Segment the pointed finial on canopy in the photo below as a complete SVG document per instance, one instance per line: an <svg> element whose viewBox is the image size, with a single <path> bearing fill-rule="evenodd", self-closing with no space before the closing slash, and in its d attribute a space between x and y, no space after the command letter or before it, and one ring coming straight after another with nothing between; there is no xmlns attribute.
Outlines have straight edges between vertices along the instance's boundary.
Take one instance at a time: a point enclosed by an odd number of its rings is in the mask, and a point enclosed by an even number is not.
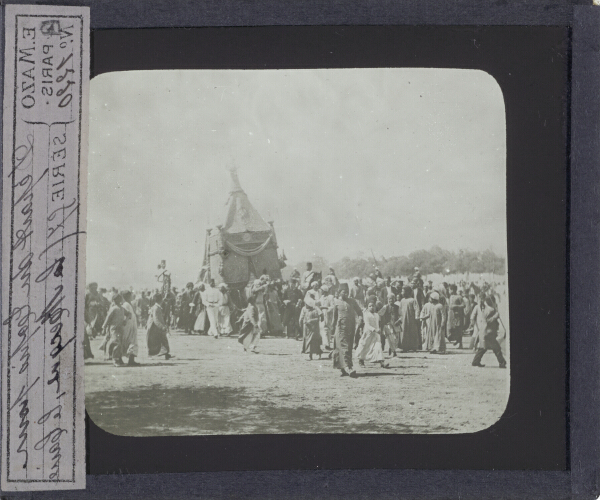
<svg viewBox="0 0 600 500"><path fill-rule="evenodd" d="M231 178L231 182L230 193L239 192L239 191L243 192L243 189L241 187L238 176L237 171L237 167L235 166L231 166L228 168L230 173Z"/></svg>

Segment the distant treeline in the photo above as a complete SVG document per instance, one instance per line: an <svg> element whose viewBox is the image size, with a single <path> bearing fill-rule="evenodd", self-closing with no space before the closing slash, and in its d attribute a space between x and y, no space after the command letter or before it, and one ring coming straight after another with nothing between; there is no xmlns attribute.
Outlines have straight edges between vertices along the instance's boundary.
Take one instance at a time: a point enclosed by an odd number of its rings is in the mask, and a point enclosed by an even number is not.
<svg viewBox="0 0 600 500"><path fill-rule="evenodd" d="M365 277L373 272L375 267L378 267L384 276L411 276L415 267L419 267L422 274L444 274L486 273L505 274L506 270L505 258L495 254L492 250L476 251L462 249L457 252L445 250L437 245L428 250L418 250L411 253L407 256L383 257L376 258L360 256L355 258L345 257L337 262L331 263L320 257L315 257L312 261L315 271L322 271L326 275L331 264L339 278ZM284 276L288 277L293 268L288 266L284 271ZM298 269L302 272L305 268L305 263L300 263Z"/></svg>

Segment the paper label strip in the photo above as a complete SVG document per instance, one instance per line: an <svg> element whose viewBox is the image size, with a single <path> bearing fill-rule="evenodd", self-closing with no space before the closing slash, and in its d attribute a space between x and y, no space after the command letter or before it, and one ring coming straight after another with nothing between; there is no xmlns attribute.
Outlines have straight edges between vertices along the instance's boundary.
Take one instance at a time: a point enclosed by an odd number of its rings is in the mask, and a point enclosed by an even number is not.
<svg viewBox="0 0 600 500"><path fill-rule="evenodd" d="M2 427L1 486L3 491L85 489L85 458L83 362L85 259L89 61L89 8L18 5L7 5L5 11L5 66L3 120L2 210Z"/></svg>

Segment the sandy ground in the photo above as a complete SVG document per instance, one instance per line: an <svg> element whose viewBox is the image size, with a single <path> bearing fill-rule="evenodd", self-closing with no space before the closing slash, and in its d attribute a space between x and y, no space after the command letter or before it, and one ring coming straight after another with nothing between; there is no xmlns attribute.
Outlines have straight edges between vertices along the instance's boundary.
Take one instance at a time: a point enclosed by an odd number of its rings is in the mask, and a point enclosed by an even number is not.
<svg viewBox="0 0 600 500"><path fill-rule="evenodd" d="M176 331L169 338L173 359L147 358L145 330L138 331L140 351L138 360L143 366L119 368L104 360L99 348L100 339L91 340L95 358L85 361L86 410L97 425L112 434L138 436L220 434L311 433L468 433L484 429L496 422L503 414L508 396L509 370L499 369L494 354L488 350L483 360L484 368L471 367L472 351L450 347L446 355L424 353L398 353L398 357L386 360L390 365L390 369L368 364L363 368L356 366L359 378L341 377L329 359L308 361L308 355L301 355L301 341L273 337L261 339L259 354L246 354L234 337L189 336ZM468 346L469 336L463 342Z"/></svg>

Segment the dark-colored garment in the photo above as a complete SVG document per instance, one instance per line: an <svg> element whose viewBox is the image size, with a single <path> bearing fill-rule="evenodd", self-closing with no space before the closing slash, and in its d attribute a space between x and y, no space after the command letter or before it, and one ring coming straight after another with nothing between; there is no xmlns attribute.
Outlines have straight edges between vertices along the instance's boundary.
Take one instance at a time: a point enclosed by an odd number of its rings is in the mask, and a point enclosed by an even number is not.
<svg viewBox="0 0 600 500"><path fill-rule="evenodd" d="M363 288L360 284L358 285L353 284L350 288L349 297L357 301L360 306L364 306L365 302L365 293Z"/></svg>
<svg viewBox="0 0 600 500"><path fill-rule="evenodd" d="M398 306L394 304L390 305L391 304L385 304L378 312L380 319L380 327L391 324L391 325L395 325L398 319L399 315L399 311Z"/></svg>
<svg viewBox="0 0 600 500"><path fill-rule="evenodd" d="M176 298L174 294L169 290L164 297L163 295L163 301L162 305L165 322L167 325L171 325L172 315L173 317L176 302Z"/></svg>
<svg viewBox="0 0 600 500"><path fill-rule="evenodd" d="M197 300L193 291L186 290L182 295L181 301L180 322L179 326L187 332L191 332L193 330L196 318L195 314L196 304Z"/></svg>
<svg viewBox="0 0 600 500"><path fill-rule="evenodd" d="M268 330L271 335L279 336L283 334L283 324L281 319L280 310L279 297L276 290L269 288L264 295L266 313L268 326Z"/></svg>
<svg viewBox="0 0 600 500"><path fill-rule="evenodd" d="M455 294L450 297L449 302L448 328L460 327L463 325L463 321L465 305L461 296Z"/></svg>
<svg viewBox="0 0 600 500"><path fill-rule="evenodd" d="M404 351L415 351L420 349L421 345L421 340L420 331L421 327L420 320L420 312L418 302L413 297L408 298L403 298L400 303L399 312L400 333L399 338L398 347Z"/></svg>
<svg viewBox="0 0 600 500"><path fill-rule="evenodd" d="M283 295L283 301L290 301L285 305L283 317L283 324L286 328L288 338L289 337L299 337L300 333L299 319L302 307L302 302L303 294L298 288L294 289L288 288Z"/></svg>
<svg viewBox="0 0 600 500"><path fill-rule="evenodd" d="M463 302L465 306L464 311L464 317L463 326L466 330L469 326L470 316L474 306L472 305L470 300L467 296L463 296Z"/></svg>
<svg viewBox="0 0 600 500"><path fill-rule="evenodd" d="M148 315L149 310L151 305L148 297L144 295L143 294L140 298L139 306L140 310L140 319L143 325L147 323Z"/></svg>
<svg viewBox="0 0 600 500"><path fill-rule="evenodd" d="M498 343L497 347L491 349L495 354L499 364L502 367L506 366L506 361L502 353L502 352L500 347ZM472 362L473 366L479 365L487 349L483 348L478 348ZM496 343L497 345L497 340Z"/></svg>
<svg viewBox="0 0 600 500"><path fill-rule="evenodd" d="M464 318L465 305L461 296L455 294L451 296L449 300L448 319L447 328L449 341L454 342L458 342L462 347L462 342Z"/></svg>
<svg viewBox="0 0 600 500"><path fill-rule="evenodd" d="M85 302L84 319L86 324L90 325L91 328L90 333L92 337L94 337L101 334L104 321L106 317L107 310L105 310L102 298L98 292L94 293L88 291L85 296Z"/></svg>
<svg viewBox="0 0 600 500"><path fill-rule="evenodd" d="M150 310L148 322L147 337L148 355L151 356L168 354L171 351L167 337L167 326L164 321L163 311L159 304L155 304Z"/></svg>
<svg viewBox="0 0 600 500"><path fill-rule="evenodd" d="M302 326L303 332L303 342L302 353L315 354L322 354L321 346L322 342L322 338L320 333L319 318L319 312L315 309L309 310L304 308L301 313L300 319L299 321Z"/></svg>
<svg viewBox="0 0 600 500"><path fill-rule="evenodd" d="M356 316L362 317L362 311L357 303L354 299L348 297L344 300L339 299L335 301L334 312L334 328L335 350L333 356L333 367L349 372L352 371L352 353L354 337L356 330Z"/></svg>
<svg viewBox="0 0 600 500"><path fill-rule="evenodd" d="M91 350L90 340L89 340L91 329L91 325L87 324L86 323L85 330L83 337L83 343L84 359L94 358L94 356Z"/></svg>
<svg viewBox="0 0 600 500"><path fill-rule="evenodd" d="M160 329L153 323L148 330L147 335L148 355L152 356L168 354L170 349L169 343L165 331Z"/></svg>
<svg viewBox="0 0 600 500"><path fill-rule="evenodd" d="M362 336L363 330L363 326L359 323L356 327L356 329L354 337L354 342L353 346L355 350L358 345Z"/></svg>

